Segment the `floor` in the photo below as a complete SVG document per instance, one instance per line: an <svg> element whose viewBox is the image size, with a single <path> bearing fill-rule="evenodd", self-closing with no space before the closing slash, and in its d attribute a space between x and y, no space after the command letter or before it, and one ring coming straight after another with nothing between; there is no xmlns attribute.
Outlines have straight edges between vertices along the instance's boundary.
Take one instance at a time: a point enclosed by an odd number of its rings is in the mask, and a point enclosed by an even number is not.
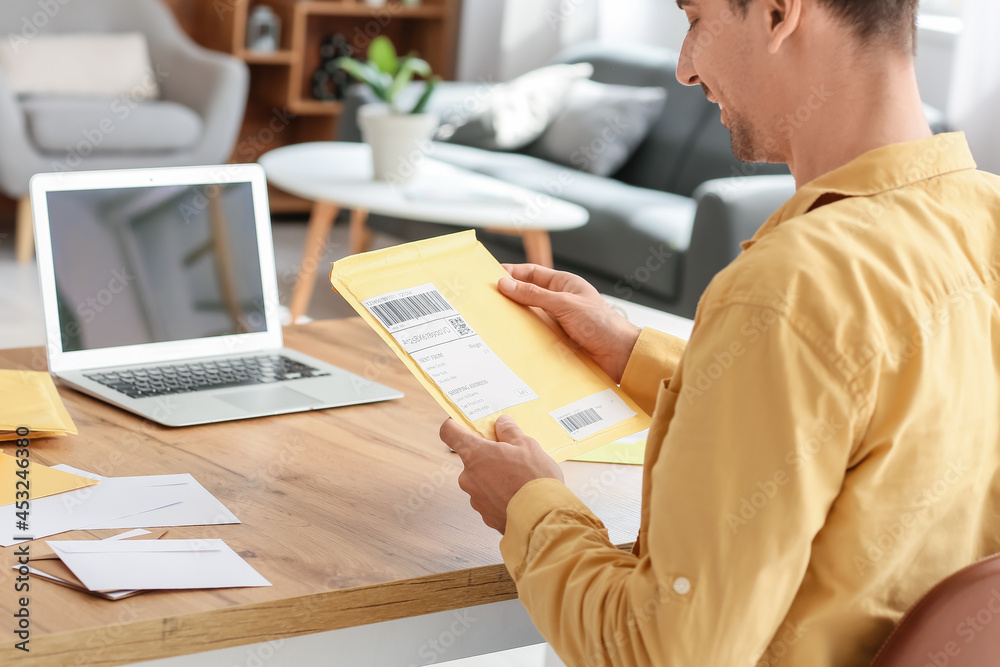
<svg viewBox="0 0 1000 667"><path fill-rule="evenodd" d="M15 263L13 244L0 241L0 348L20 347L40 345L44 343L44 329L42 316L40 291L35 263L19 264Z"/></svg>

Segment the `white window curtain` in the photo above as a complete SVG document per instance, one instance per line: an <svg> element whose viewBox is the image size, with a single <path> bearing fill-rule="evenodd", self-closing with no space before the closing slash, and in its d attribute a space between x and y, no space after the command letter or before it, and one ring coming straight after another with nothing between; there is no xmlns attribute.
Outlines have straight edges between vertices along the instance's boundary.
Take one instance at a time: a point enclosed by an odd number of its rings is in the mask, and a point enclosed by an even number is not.
<svg viewBox="0 0 1000 667"><path fill-rule="evenodd" d="M508 80L550 62L561 50L578 43L594 40L612 44L647 44L679 49L688 27L685 15L672 0L464 0L459 58L459 79L467 81L487 80L496 81Z"/></svg>
<svg viewBox="0 0 1000 667"><path fill-rule="evenodd" d="M597 22L600 0L504 0L504 11L501 42L501 65L499 73L505 81L549 63L560 52L568 46L597 38Z"/></svg>
<svg viewBox="0 0 1000 667"><path fill-rule="evenodd" d="M957 128L965 131L980 169L1000 174L1000 40L1000 2L996 0L965 0L962 13L963 25L956 50L948 115L951 123Z"/></svg>
<svg viewBox="0 0 1000 667"><path fill-rule="evenodd" d="M505 81L547 64L561 51L571 45L598 38L599 8L602 0L464 0L461 36L459 52L459 78L468 81Z"/></svg>

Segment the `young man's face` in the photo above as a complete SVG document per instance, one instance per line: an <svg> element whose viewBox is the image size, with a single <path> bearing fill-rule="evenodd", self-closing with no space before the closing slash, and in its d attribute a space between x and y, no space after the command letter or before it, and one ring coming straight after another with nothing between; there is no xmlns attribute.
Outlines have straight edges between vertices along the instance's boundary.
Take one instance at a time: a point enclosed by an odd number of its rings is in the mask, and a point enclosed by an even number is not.
<svg viewBox="0 0 1000 667"><path fill-rule="evenodd" d="M685 12L691 26L683 45L677 69L677 80L686 85L701 85L710 101L719 104L722 111L722 121L731 132L733 153L739 159L750 162L781 161L781 156L776 154L777 144L769 130L771 110L778 100L773 99L773 81L769 81L767 70L772 63L766 62L767 53L766 30L756 30L754 12L745 18L733 8L729 0L678 0L678 4Z"/></svg>

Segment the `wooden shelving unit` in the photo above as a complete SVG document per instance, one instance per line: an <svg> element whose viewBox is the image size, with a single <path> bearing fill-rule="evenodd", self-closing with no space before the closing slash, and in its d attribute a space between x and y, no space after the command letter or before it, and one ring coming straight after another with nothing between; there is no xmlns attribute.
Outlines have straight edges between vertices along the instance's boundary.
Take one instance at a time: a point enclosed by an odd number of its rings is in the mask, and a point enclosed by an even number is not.
<svg viewBox="0 0 1000 667"><path fill-rule="evenodd" d="M286 145L303 142L333 140L342 103L317 100L311 94L311 79L320 62L319 45L326 36L339 33L345 36L358 57L364 55L372 38L378 34L389 37L401 53L415 51L430 63L434 72L446 79L454 78L457 33L461 0L423 0L420 6L412 7L390 0L384 7L372 7L358 0L165 0L194 39L207 47L231 53L250 65L251 83L247 112L231 162L253 162L264 152ZM246 20L257 4L267 4L282 20L281 50L271 53L260 53L245 49ZM277 191L271 191L272 212L304 212L310 209L310 203Z"/></svg>

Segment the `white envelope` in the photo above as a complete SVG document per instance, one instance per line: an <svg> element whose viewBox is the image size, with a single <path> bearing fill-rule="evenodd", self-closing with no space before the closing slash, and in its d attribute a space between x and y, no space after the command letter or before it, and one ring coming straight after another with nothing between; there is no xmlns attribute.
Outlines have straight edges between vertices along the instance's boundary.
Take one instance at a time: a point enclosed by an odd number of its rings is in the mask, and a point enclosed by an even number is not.
<svg viewBox="0 0 1000 667"><path fill-rule="evenodd" d="M142 486L109 478L96 485L47 497L31 500L27 523L27 531L20 531L19 535L26 533L36 539L72 530L102 527L105 522L112 522L122 518L179 503L177 486ZM0 506L0 525L15 528L19 520L16 514L16 504ZM0 536L0 546L10 546L21 541L13 538L12 531L4 531ZM145 527L142 522L123 522L129 527Z"/></svg>
<svg viewBox="0 0 1000 667"><path fill-rule="evenodd" d="M90 590L97 591L132 589L195 589L268 586L272 585L220 539L168 540L156 540L82 541L47 541L63 562Z"/></svg>
<svg viewBox="0 0 1000 667"><path fill-rule="evenodd" d="M53 468L88 478L102 480L115 480L119 483L150 487L169 486L174 489L172 497L174 502L168 506L132 514L103 522L99 525L89 526L93 529L120 529L138 527L164 527L229 524L242 523L239 519L206 489L190 474L161 475L107 478L64 465L53 466Z"/></svg>

